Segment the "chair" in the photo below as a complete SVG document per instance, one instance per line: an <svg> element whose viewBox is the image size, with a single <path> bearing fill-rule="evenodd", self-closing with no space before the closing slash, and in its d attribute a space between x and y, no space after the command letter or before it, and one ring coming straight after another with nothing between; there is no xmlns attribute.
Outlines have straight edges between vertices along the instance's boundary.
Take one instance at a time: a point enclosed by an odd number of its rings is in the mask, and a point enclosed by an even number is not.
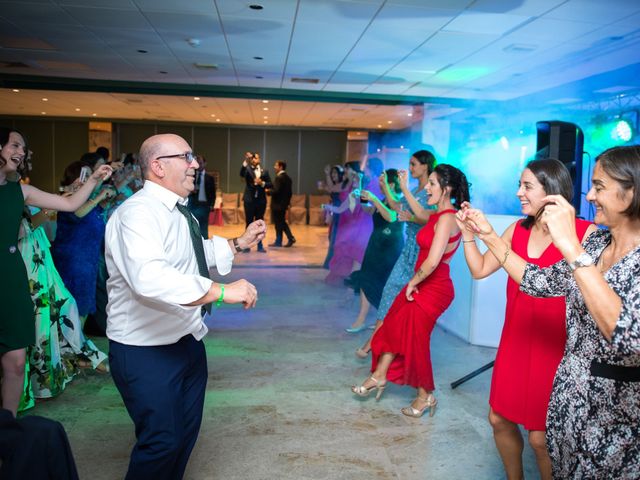
<svg viewBox="0 0 640 480"><path fill-rule="evenodd" d="M322 226L326 225L326 213L321 207L322 204L331 204L330 196L326 195L309 195L309 225Z"/></svg>
<svg viewBox="0 0 640 480"><path fill-rule="evenodd" d="M239 209L239 193L222 193L222 206L221 211L224 224L239 224L239 217L238 213Z"/></svg>
<svg viewBox="0 0 640 480"><path fill-rule="evenodd" d="M291 198L290 207L288 211L288 223L291 224L302 225L307 223L307 209L305 205L306 201L306 194L294 194Z"/></svg>

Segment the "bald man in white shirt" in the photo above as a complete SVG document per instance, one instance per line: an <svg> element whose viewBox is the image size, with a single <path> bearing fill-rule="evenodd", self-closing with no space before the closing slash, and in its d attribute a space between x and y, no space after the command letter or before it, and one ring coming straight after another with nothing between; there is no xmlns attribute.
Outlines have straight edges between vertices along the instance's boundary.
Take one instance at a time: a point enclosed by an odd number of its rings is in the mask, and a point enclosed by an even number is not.
<svg viewBox="0 0 640 480"><path fill-rule="evenodd" d="M229 274L235 252L252 247L265 237L266 226L262 220L250 224L242 236L229 240L219 237L203 240L196 221L186 209L187 198L194 188L194 179L198 164L188 143L178 135L164 134L151 137L141 145L139 160L145 179L144 187L119 207L109 220L106 230L106 261L109 274L108 282L107 333L110 343L110 363L113 378L135 425L137 441L133 448L126 479L181 479L200 428L207 377L207 363L202 339L208 331L203 319L205 309L210 309L211 303L242 303L246 309L254 307L257 300L257 289L244 279L224 285L208 279L208 269L215 266L221 275Z"/></svg>

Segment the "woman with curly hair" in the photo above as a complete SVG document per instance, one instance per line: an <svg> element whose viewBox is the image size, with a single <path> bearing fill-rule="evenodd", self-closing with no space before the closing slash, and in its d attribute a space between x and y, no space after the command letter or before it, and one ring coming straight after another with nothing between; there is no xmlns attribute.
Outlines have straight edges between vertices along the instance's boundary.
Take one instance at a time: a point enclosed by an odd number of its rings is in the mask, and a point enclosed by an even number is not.
<svg viewBox="0 0 640 480"><path fill-rule="evenodd" d="M427 409L433 416L437 402L433 394L434 384L430 355L430 336L437 320L453 301L454 290L450 275L449 263L459 244L461 233L456 223L455 213L463 203L469 201L469 185L465 175L458 169L450 165L440 164L431 173L426 187L429 205L437 207L435 213L431 214L427 223L417 234L416 241L420 248L413 276L397 296L381 326L374 335L371 346L373 354L371 376L360 385L351 387L352 393L365 398L375 389L377 400L384 390L387 381L399 384L407 384L417 388L417 395L411 405L400 410L406 416L421 417Z"/></svg>

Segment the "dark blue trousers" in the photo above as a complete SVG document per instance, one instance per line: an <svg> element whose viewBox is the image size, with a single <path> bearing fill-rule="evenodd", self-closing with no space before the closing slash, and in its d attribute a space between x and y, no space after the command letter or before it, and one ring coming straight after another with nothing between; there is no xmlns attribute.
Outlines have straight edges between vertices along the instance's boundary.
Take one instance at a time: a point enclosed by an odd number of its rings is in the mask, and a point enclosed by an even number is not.
<svg viewBox="0 0 640 480"><path fill-rule="evenodd" d="M196 340L192 335L187 335L174 344L162 346L133 346L111 341L109 357L112 376L135 426L136 442L132 452L126 480L169 480L182 479L190 454L195 444L201 423L205 392L208 374L204 343Z"/></svg>

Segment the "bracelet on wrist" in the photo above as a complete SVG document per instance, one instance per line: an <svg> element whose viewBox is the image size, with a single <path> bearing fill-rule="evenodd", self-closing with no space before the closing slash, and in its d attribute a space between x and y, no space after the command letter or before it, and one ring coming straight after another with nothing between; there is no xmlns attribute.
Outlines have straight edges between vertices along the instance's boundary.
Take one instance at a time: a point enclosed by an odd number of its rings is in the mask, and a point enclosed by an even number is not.
<svg viewBox="0 0 640 480"><path fill-rule="evenodd" d="M236 253L238 253L242 252L243 249L239 246L238 240L237 238L233 238L232 241L232 243L235 249Z"/></svg>
<svg viewBox="0 0 640 480"><path fill-rule="evenodd" d="M225 289L225 285L221 283L220 284L220 294L218 298L215 303L215 306L218 307L223 303Z"/></svg>
<svg viewBox="0 0 640 480"><path fill-rule="evenodd" d="M463 244L470 243L475 243L475 240L463 240L462 242Z"/></svg>

